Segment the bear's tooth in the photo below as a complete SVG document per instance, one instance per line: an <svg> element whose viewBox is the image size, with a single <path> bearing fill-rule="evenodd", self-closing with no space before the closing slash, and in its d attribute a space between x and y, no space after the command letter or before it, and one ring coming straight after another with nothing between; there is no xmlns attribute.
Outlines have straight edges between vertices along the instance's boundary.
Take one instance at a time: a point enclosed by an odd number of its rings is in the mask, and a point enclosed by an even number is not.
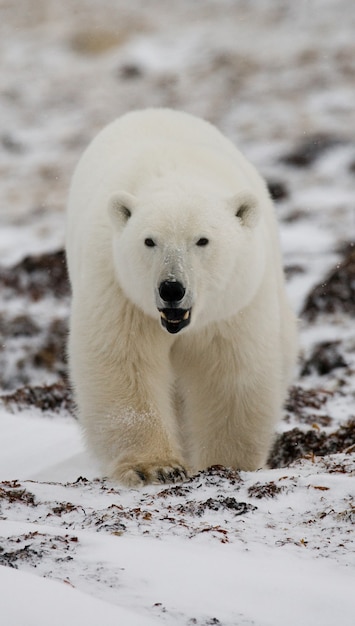
<svg viewBox="0 0 355 626"><path fill-rule="evenodd" d="M184 313L183 318L183 320L187 320L188 319L190 315L190 311L188 310Z"/></svg>
<svg viewBox="0 0 355 626"><path fill-rule="evenodd" d="M162 311L160 311L160 314L163 319L167 320L167 318L164 312Z"/></svg>

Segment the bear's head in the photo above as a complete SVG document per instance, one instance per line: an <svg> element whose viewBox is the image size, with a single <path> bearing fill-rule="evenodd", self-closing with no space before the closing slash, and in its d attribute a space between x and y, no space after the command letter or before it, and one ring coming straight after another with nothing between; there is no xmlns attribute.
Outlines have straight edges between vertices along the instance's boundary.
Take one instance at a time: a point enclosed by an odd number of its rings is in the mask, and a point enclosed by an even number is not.
<svg viewBox="0 0 355 626"><path fill-rule="evenodd" d="M154 191L141 197L124 192L117 193L109 200L109 212L113 229L113 254L115 273L120 286L127 298L149 315L160 319L162 326L170 333L176 334L189 326L199 328L211 322L229 318L245 307L252 299L262 279L265 262L265 249L262 214L258 199L251 191L243 190L228 198L222 198L220 194L213 191L188 191L174 188Z"/></svg>

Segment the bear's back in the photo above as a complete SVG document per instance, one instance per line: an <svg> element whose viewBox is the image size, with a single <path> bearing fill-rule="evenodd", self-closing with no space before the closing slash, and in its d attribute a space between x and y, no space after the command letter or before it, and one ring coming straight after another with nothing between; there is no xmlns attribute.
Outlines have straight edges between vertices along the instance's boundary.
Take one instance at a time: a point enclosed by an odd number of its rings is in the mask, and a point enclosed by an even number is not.
<svg viewBox="0 0 355 626"><path fill-rule="evenodd" d="M100 142L106 148L118 146L117 142L124 140L156 143L157 140L166 141L196 143L221 149L235 155L236 150L232 143L221 134L218 129L208 122L187 113L166 108L149 108L144 110L139 110L130 112L117 119L103 129L95 139L95 143Z"/></svg>
<svg viewBox="0 0 355 626"><path fill-rule="evenodd" d="M69 213L74 203L76 212L87 211L88 205L95 197L98 190L105 189L109 194L120 189L114 188L123 180L127 191L133 192L131 181L136 181L143 174L149 177L149 170L165 164L173 153L182 167L190 161L191 166L201 161L204 153L212 159L211 166L207 166L206 177L213 175L213 171L208 172L208 169L223 169L236 179L239 173L249 182L253 189L258 188L261 193L266 193L264 183L254 167L233 144L230 140L223 136L218 129L208 122L187 113L166 108L157 108L129 112L108 125L95 137L83 154L73 176L69 201Z"/></svg>

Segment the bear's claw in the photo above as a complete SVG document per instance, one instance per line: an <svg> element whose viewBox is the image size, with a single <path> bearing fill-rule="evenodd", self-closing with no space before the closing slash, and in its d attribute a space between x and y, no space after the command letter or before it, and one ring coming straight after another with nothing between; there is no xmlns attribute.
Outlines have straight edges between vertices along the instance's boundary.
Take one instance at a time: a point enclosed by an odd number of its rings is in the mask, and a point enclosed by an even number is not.
<svg viewBox="0 0 355 626"><path fill-rule="evenodd" d="M164 466L152 464L141 465L132 467L117 467L113 473L112 478L129 487L139 487L150 484L175 483L185 481L189 476L188 471L182 466L177 464Z"/></svg>
<svg viewBox="0 0 355 626"><path fill-rule="evenodd" d="M182 466L171 468L172 467L162 468L157 471L157 476L158 482L165 483L170 482L174 483L183 481L188 478L188 473Z"/></svg>
<svg viewBox="0 0 355 626"><path fill-rule="evenodd" d="M186 470L181 466L164 466L166 467L147 468L146 470L139 468L135 468L134 470L137 474L144 484L174 483L183 481L188 478L188 474Z"/></svg>

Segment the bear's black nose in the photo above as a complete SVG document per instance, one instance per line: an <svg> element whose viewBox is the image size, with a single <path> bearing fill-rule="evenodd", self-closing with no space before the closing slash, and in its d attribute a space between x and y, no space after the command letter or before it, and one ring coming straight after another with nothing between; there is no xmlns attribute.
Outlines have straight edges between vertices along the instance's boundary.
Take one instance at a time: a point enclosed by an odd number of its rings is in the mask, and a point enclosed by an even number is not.
<svg viewBox="0 0 355 626"><path fill-rule="evenodd" d="M177 302L181 301L185 294L185 288L180 282L176 281L163 281L159 287L159 294L163 301L171 303L172 302Z"/></svg>

